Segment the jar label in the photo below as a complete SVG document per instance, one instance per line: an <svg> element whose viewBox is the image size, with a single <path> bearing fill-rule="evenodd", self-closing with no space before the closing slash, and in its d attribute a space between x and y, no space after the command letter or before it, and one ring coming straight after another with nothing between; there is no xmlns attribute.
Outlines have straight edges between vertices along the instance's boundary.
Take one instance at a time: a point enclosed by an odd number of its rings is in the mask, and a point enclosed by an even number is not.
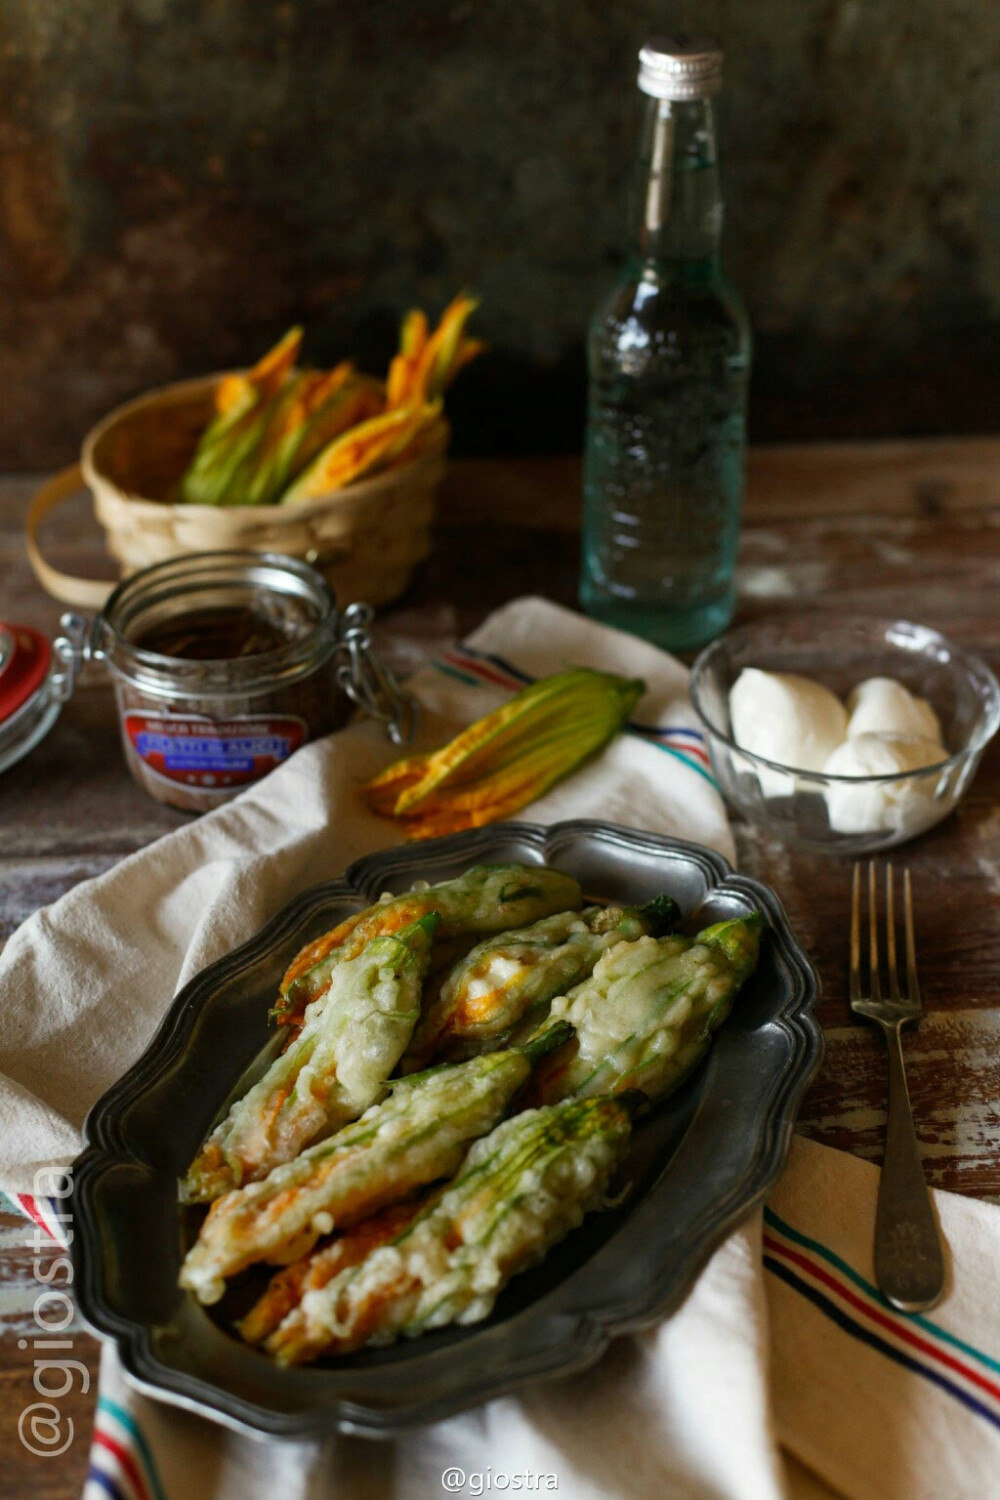
<svg viewBox="0 0 1000 1500"><path fill-rule="evenodd" d="M295 716L245 716L221 720L201 716L129 711L124 716L124 728L136 753L151 770L173 782L195 788L215 789L249 784L267 774L287 758L304 742L308 730L304 720Z"/></svg>

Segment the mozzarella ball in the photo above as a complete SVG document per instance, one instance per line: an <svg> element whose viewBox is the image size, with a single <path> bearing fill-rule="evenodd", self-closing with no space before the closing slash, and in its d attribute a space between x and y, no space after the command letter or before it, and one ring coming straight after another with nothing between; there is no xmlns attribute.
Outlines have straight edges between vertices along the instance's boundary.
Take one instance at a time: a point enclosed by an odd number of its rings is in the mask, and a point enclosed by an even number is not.
<svg viewBox="0 0 1000 1500"><path fill-rule="evenodd" d="M928 776L893 782L852 785L848 782L829 786L825 792L830 826L837 831L848 834L903 830L912 835L933 820L932 800L937 778ZM899 775L939 763L947 757L939 743L929 738L912 735L864 733L847 740L832 753L823 767L824 772L832 776L855 778Z"/></svg>
<svg viewBox="0 0 1000 1500"><path fill-rule="evenodd" d="M928 702L910 693L904 684L887 677L875 677L862 682L853 689L847 701L849 717L847 732L848 739L871 733L916 737L942 744L941 726L934 710Z"/></svg>
<svg viewBox="0 0 1000 1500"><path fill-rule="evenodd" d="M730 714L733 737L738 745L754 754L798 770L820 771L830 755L846 736L847 716L844 707L829 689L808 678L747 668L743 670L730 692Z"/></svg>

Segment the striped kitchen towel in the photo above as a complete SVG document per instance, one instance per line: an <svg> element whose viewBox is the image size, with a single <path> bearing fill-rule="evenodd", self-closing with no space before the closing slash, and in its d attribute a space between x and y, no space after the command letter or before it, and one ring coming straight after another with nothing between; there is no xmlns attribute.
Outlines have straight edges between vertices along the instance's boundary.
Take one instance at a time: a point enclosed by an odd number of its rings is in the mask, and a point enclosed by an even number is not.
<svg viewBox="0 0 1000 1500"><path fill-rule="evenodd" d="M763 1213L762 1254L770 1317L774 1413L779 1440L838 1494L869 1500L998 1500L1000 1485L1000 1207L938 1190L933 1194L950 1272L943 1301L928 1314L904 1314L887 1305L875 1283L871 1256L879 1169L817 1144L796 1139L787 1170Z"/></svg>

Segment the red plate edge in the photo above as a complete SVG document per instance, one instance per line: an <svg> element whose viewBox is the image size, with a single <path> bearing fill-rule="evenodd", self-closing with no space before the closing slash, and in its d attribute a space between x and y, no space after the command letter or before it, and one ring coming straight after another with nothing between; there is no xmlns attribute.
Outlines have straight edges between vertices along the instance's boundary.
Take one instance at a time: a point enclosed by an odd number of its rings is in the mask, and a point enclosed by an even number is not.
<svg viewBox="0 0 1000 1500"><path fill-rule="evenodd" d="M50 642L42 632L32 627L0 621L0 629L11 637L14 647L12 656L0 672L0 725L10 718L40 687L48 674L52 655Z"/></svg>

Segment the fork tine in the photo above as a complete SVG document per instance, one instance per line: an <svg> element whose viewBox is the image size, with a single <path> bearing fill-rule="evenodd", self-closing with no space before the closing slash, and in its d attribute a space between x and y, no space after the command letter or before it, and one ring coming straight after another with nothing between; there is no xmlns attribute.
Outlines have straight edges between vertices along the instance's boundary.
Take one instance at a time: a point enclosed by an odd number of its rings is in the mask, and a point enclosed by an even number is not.
<svg viewBox="0 0 1000 1500"><path fill-rule="evenodd" d="M879 973L879 946L878 941L876 867L875 861L869 861L868 895L869 899L869 961L870 965L869 986L869 998L876 1003L881 999L881 993Z"/></svg>
<svg viewBox="0 0 1000 1500"><path fill-rule="evenodd" d="M917 973L912 898L912 888L909 868L904 870L904 902L908 1000L913 1005L922 1007L922 1002Z"/></svg>
<svg viewBox="0 0 1000 1500"><path fill-rule="evenodd" d="M900 1000L897 964L895 904L894 895L894 872L892 862L886 862L886 920L887 960L889 993L892 1000Z"/></svg>
<svg viewBox="0 0 1000 1500"><path fill-rule="evenodd" d="M860 862L855 862L853 869L851 907L849 997L853 1001L862 998L860 971Z"/></svg>

